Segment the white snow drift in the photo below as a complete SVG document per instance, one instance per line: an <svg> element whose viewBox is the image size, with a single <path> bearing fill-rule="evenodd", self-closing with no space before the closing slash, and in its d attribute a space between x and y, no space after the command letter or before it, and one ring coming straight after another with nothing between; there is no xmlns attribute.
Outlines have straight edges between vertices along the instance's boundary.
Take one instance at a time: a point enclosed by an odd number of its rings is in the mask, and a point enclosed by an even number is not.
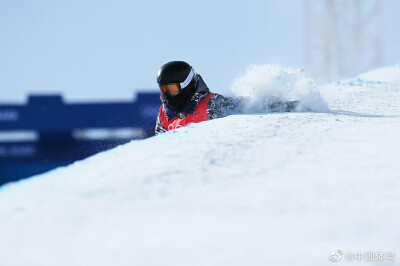
<svg viewBox="0 0 400 266"><path fill-rule="evenodd" d="M299 100L301 104L298 108L299 111L327 112L329 109L326 103L321 96L314 81L306 77L304 70L295 68L282 68L281 66L268 64L270 65L254 65L248 68L245 74L241 77L237 78L231 88L232 92L237 96L241 96L250 97L252 106L257 106L263 99L273 97L279 98L285 101Z"/></svg>
<svg viewBox="0 0 400 266"><path fill-rule="evenodd" d="M10 266L53 265L230 265L333 265L327 258L330 253L339 249L345 252L367 252L371 251L400 252L399 210L400 204L400 88L399 83L378 79L388 71L400 74L399 66L322 87L320 92L331 109L330 113L287 113L238 115L198 124L141 141L136 141L44 175L3 187L0 191L0 264ZM234 88L239 88L244 79L236 82Z"/></svg>

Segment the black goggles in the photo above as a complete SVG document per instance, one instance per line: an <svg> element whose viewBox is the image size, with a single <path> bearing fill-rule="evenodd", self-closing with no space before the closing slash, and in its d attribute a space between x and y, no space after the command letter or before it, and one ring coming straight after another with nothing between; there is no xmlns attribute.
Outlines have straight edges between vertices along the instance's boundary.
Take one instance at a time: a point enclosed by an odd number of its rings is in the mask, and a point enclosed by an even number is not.
<svg viewBox="0 0 400 266"><path fill-rule="evenodd" d="M178 83L170 83L168 84L159 84L160 90L162 95L164 96L168 96L172 97L176 95L182 90L180 84Z"/></svg>

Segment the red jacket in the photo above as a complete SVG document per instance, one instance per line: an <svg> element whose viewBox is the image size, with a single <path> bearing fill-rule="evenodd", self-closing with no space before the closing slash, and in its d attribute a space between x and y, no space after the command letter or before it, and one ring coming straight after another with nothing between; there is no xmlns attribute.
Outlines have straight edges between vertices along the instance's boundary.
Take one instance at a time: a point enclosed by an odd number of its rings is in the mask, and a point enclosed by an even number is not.
<svg viewBox="0 0 400 266"><path fill-rule="evenodd" d="M200 100L195 109L193 114L192 112L187 114L182 112L177 116L168 121L168 119L165 110L164 105L161 105L159 112L159 120L163 128L168 131L183 127L193 123L197 123L209 120L208 114L207 109L208 111L208 106L210 99L214 94L209 92L205 97Z"/></svg>

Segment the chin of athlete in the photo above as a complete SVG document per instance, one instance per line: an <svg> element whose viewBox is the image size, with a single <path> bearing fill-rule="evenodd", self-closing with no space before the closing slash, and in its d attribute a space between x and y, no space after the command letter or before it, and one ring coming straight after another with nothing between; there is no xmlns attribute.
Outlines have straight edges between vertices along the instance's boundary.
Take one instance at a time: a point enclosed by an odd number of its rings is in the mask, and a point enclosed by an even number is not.
<svg viewBox="0 0 400 266"><path fill-rule="evenodd" d="M167 106L174 110L180 112L188 103L193 96L195 91L191 91L188 93L187 91L183 91L172 97L167 97L165 98Z"/></svg>

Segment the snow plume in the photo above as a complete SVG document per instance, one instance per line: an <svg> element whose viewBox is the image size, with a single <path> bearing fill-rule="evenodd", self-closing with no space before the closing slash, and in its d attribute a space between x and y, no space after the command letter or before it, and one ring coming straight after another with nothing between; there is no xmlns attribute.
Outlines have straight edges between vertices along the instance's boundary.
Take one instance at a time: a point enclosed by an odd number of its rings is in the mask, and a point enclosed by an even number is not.
<svg viewBox="0 0 400 266"><path fill-rule="evenodd" d="M283 68L277 65L267 64L269 65L254 65L248 68L244 76L235 79L234 83L231 88L232 92L237 96L250 97L250 104L249 109L258 110L261 105L267 100L273 98L278 98L284 101L300 100L300 104L297 109L297 111L304 111L325 112L329 111L328 106L317 89L314 81L306 77L302 69L288 68Z"/></svg>

